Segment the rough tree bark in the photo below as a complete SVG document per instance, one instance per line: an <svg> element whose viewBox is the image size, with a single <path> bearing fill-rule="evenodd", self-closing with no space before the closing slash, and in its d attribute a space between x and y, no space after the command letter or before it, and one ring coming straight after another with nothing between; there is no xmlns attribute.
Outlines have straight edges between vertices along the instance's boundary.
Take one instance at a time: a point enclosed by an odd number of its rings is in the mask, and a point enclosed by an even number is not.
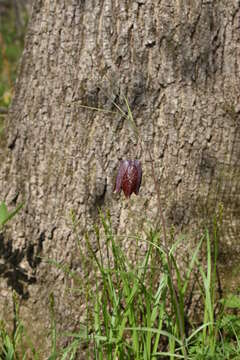
<svg viewBox="0 0 240 360"><path fill-rule="evenodd" d="M187 230L200 221L203 225L214 213L220 201L224 207L224 230L219 259L229 271L239 259L240 249L238 238L240 226L239 218L240 186L240 97L239 93L240 73L240 3L235 0L180 0L142 1L110 0L36 0L29 27L4 144L1 143L1 164L0 183L1 197L10 206L23 199L25 203L24 209L4 235L0 245L1 259L1 307L6 308L12 287L22 296L22 315L33 325L39 340L50 315L46 311L49 293L53 291L56 295L59 322L66 326L76 321L79 310L84 304L64 292L67 283L62 273L41 260L45 257L70 263L73 268L81 271L81 264L75 251L76 245L68 214L73 208L80 222L79 237L97 221L97 207L110 209L113 225L117 232L140 230L145 218L156 219L157 208L153 182L145 154L138 154L143 163L144 180L139 196L129 200L113 195L113 180L120 159L135 157L135 148L131 143L128 129L120 115L109 115L80 108L79 104L113 110L112 99L123 106L120 99L123 95L127 97L135 119L143 137L143 145L150 144L160 182L163 203L168 224Z"/></svg>

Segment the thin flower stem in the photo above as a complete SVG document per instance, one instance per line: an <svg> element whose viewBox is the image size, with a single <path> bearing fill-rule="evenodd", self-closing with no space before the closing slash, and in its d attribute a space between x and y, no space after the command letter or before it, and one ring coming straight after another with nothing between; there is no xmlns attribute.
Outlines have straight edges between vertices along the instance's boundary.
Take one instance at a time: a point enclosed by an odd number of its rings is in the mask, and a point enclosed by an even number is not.
<svg viewBox="0 0 240 360"><path fill-rule="evenodd" d="M161 205L161 201L160 194L159 186L157 178L154 167L154 160L153 160L149 146L150 145L147 145L147 149L150 160L152 174L154 182L155 189L157 194L158 202L158 210L161 222L162 222L163 234L164 246L165 250L168 250L167 243L167 236L165 219L163 213ZM167 252L168 254L168 251Z"/></svg>

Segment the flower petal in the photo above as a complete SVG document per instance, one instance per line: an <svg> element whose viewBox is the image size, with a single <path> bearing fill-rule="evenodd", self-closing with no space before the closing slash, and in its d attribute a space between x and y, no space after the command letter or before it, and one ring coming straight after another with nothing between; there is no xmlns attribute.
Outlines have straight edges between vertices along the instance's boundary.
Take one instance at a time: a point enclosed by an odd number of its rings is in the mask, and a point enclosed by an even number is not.
<svg viewBox="0 0 240 360"><path fill-rule="evenodd" d="M116 181L115 190L117 193L121 191L122 187L122 181L128 167L129 163L129 161L127 160L122 160L120 164L120 165L117 176Z"/></svg>
<svg viewBox="0 0 240 360"><path fill-rule="evenodd" d="M142 178L142 171L141 162L137 160L134 160L134 164L137 169L137 177L136 186L134 190L135 194L138 195L141 184Z"/></svg>
<svg viewBox="0 0 240 360"><path fill-rule="evenodd" d="M126 197L129 198L133 192L135 192L138 180L138 168L135 166L134 161L129 161L129 163L126 171L123 177L122 184L122 188Z"/></svg>

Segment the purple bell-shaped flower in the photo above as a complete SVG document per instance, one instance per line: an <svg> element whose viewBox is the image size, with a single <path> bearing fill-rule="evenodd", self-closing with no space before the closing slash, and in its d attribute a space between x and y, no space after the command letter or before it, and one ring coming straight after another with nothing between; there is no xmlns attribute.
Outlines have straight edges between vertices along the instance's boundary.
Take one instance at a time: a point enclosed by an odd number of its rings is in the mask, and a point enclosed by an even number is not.
<svg viewBox="0 0 240 360"><path fill-rule="evenodd" d="M138 195L141 184L142 176L142 170L140 161L136 160L124 160L122 161L121 161L117 176L115 190L118 194L122 189L124 193L127 198L129 198L133 192L137 195Z"/></svg>

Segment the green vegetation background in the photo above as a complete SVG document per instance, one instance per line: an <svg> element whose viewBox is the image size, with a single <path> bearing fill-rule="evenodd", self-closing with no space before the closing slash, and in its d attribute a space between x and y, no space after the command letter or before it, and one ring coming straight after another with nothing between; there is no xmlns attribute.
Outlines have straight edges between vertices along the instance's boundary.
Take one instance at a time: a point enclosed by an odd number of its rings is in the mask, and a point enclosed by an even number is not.
<svg viewBox="0 0 240 360"><path fill-rule="evenodd" d="M28 17L26 11L23 7L20 14L16 10L13 5L14 2L5 1L1 1L0 4L0 102L1 112L4 113L3 107L7 109L11 101L13 95L13 91L15 80L16 80L18 63L23 50L24 44L24 38L26 30Z"/></svg>

